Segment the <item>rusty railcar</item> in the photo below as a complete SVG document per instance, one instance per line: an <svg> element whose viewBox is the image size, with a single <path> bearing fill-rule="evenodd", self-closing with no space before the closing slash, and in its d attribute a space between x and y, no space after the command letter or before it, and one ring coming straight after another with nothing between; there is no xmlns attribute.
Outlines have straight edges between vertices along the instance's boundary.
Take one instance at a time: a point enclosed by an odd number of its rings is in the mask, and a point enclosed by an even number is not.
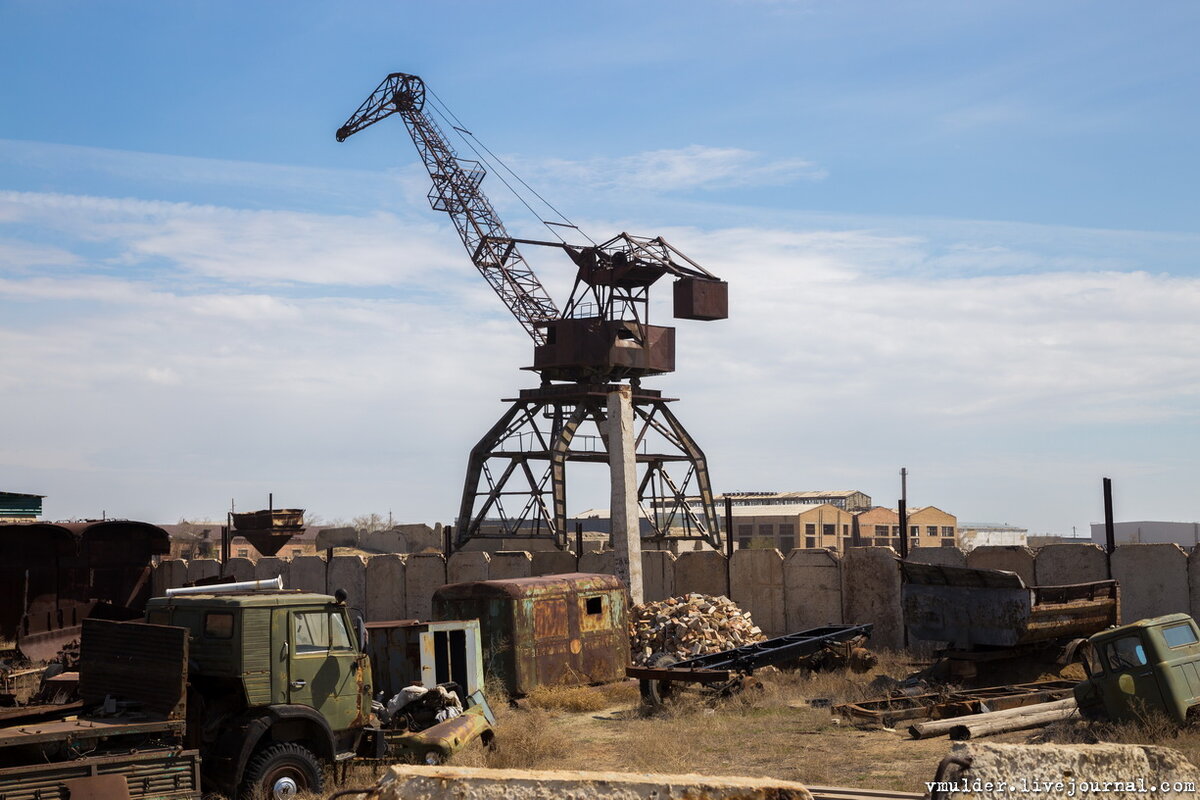
<svg viewBox="0 0 1200 800"><path fill-rule="evenodd" d="M513 696L525 695L537 686L593 684L623 680L630 657L625 587L614 577L602 574L570 573L541 577L460 583L440 587L433 596L434 617L438 619L479 619L483 643L485 672L498 677Z"/></svg>

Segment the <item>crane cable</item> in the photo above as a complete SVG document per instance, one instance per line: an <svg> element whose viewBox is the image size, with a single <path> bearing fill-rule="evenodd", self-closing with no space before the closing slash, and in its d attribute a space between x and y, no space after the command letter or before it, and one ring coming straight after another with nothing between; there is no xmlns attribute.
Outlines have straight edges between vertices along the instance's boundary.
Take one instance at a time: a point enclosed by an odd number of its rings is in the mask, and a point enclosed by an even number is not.
<svg viewBox="0 0 1200 800"><path fill-rule="evenodd" d="M471 132L465 126L434 91L426 85L426 90L436 102L433 110L445 123L448 127L452 128L479 159L491 166L493 162L509 174L570 227L574 229L595 246L596 241L542 196ZM517 199L562 242L566 244L566 239L554 229L559 223L549 222L534 210L530 204L504 177L497 169L493 169L494 174ZM479 148L486 152L487 156L480 152Z"/></svg>

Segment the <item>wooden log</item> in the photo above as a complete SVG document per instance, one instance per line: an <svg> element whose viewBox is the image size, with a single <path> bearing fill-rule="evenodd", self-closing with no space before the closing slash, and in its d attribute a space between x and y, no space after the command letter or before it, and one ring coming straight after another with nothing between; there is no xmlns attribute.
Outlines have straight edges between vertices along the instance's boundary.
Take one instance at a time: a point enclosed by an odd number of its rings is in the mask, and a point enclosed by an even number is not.
<svg viewBox="0 0 1200 800"><path fill-rule="evenodd" d="M912 725L908 729L912 738L917 739L931 738L948 734L955 728L969 721L990 721L1019 718L1025 715L1040 713L1053 710L1067 709L1073 713L1077 707L1075 701L1072 697L1052 702L1041 703L998 711L981 713L945 719L919 722Z"/></svg>
<svg viewBox="0 0 1200 800"><path fill-rule="evenodd" d="M1069 718L1075 715L1079 709L1074 707L1045 710L1039 713L1031 713L1027 715L1001 719L983 720L968 718L963 720L960 725L953 727L949 733L949 739L957 741L1045 726L1057 721Z"/></svg>

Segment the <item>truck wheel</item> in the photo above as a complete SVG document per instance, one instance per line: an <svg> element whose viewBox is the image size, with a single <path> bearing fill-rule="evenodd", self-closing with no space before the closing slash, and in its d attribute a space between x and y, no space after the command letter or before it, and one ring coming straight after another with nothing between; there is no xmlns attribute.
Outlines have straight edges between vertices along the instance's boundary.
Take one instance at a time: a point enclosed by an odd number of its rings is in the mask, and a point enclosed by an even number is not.
<svg viewBox="0 0 1200 800"><path fill-rule="evenodd" d="M303 746L293 743L276 743L267 747L253 757L245 770L243 797L267 800L290 800L303 792L321 793L323 786L323 775L321 766L314 754Z"/></svg>

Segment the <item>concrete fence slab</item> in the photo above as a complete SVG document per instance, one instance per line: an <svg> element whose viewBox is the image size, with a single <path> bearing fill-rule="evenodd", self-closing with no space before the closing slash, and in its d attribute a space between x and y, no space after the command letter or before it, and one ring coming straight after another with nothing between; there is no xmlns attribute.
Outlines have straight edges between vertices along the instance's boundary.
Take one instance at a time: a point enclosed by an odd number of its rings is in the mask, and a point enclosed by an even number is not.
<svg viewBox="0 0 1200 800"><path fill-rule="evenodd" d="M405 592L408 617L425 621L432 619L432 596L435 590L446 584L446 561L443 555L438 553L409 554L406 560L405 569Z"/></svg>
<svg viewBox="0 0 1200 800"><path fill-rule="evenodd" d="M487 552L458 551L453 553L447 561L447 583L458 583L488 580L489 576L491 558Z"/></svg>
<svg viewBox="0 0 1200 800"><path fill-rule="evenodd" d="M347 593L347 605L351 608L361 609L365 616L366 590L366 562L363 557L357 554L335 554L328 565L326 586L328 593L332 595L340 588Z"/></svg>
<svg viewBox="0 0 1200 800"><path fill-rule="evenodd" d="M241 557L232 557L225 563L224 576L228 578L232 578L238 582L249 581L255 579L255 562L249 558Z"/></svg>
<svg viewBox="0 0 1200 800"><path fill-rule="evenodd" d="M648 602L661 600L674 596L675 560L675 555L669 551L659 550L645 550L642 554L642 572L644 601Z"/></svg>
<svg viewBox="0 0 1200 800"><path fill-rule="evenodd" d="M749 612L756 625L769 637L780 636L787 632L785 626L783 556L777 549L740 549L734 552L730 564L730 586L733 600L744 610Z"/></svg>
<svg viewBox="0 0 1200 800"><path fill-rule="evenodd" d="M187 581L188 567L188 561L181 559L168 559L161 562L155 567L152 578L152 591L154 596L164 596L166 589L182 587Z"/></svg>
<svg viewBox="0 0 1200 800"><path fill-rule="evenodd" d="M220 562L215 559L192 559L187 562L187 583L193 583L205 579L220 576Z"/></svg>
<svg viewBox="0 0 1200 800"><path fill-rule="evenodd" d="M726 569L726 560L723 554L713 551L691 551L678 554L675 563L675 572L674 589L676 595L695 593L717 596L729 594Z"/></svg>
<svg viewBox="0 0 1200 800"><path fill-rule="evenodd" d="M1200 545L1195 545L1189 554L1188 563L1188 578L1190 601L1190 613L1193 618L1200 622Z"/></svg>
<svg viewBox="0 0 1200 800"><path fill-rule="evenodd" d="M1033 550L1027 547L1018 545L988 545L977 547L968 552L966 558L967 566L973 569L989 569L1010 571L1020 576L1027 586L1035 585L1035 555Z"/></svg>
<svg viewBox="0 0 1200 800"><path fill-rule="evenodd" d="M322 556L310 555L312 556L296 556L291 560L289 572L289 588L302 590L306 592L327 593L326 580L326 562Z"/></svg>
<svg viewBox="0 0 1200 800"><path fill-rule="evenodd" d="M489 579L506 579L527 578L532 576L532 559L530 553L526 551L499 551L491 554L489 570Z"/></svg>
<svg viewBox="0 0 1200 800"><path fill-rule="evenodd" d="M259 580L271 579L277 577L282 577L284 589L296 588L289 583L290 567L290 560L272 556L270 557L261 557L255 564L254 579Z"/></svg>
<svg viewBox="0 0 1200 800"><path fill-rule="evenodd" d="M907 561L912 563L958 567L967 567L967 561L966 554L957 547L915 547L908 553Z"/></svg>
<svg viewBox="0 0 1200 800"><path fill-rule="evenodd" d="M846 607L845 620L848 624L872 623L874 627L869 646L878 649L902 649L904 636L901 608L901 576L898 557L891 547L872 546L849 548L843 558L843 582Z"/></svg>
<svg viewBox="0 0 1200 800"><path fill-rule="evenodd" d="M613 551L598 552L592 551L583 554L579 561L579 571L583 573L608 574L614 574Z"/></svg>
<svg viewBox="0 0 1200 800"><path fill-rule="evenodd" d="M561 551L556 549L551 551L535 551L531 552L532 560L532 575L537 576L565 574L578 571L575 554L568 551Z"/></svg>
<svg viewBox="0 0 1200 800"><path fill-rule="evenodd" d="M785 627L789 633L796 632L830 624L839 624L843 622L842 559L837 552L827 549L793 549L785 559L783 566L784 590L783 594Z"/></svg>
<svg viewBox="0 0 1200 800"><path fill-rule="evenodd" d="M1104 580L1108 578L1107 553L1098 545L1087 543L1058 543L1044 546L1039 549L1035 557L1035 576L1037 585L1065 585Z"/></svg>
<svg viewBox="0 0 1200 800"><path fill-rule="evenodd" d="M366 565L366 606L365 611L368 621L389 621L409 618L406 600L406 574L404 557L398 554L379 554L369 558Z"/></svg>
<svg viewBox="0 0 1200 800"><path fill-rule="evenodd" d="M1191 613L1188 579L1188 555L1179 545L1172 543L1150 544L1135 543L1118 546L1112 554L1112 576L1119 582L1121 621L1127 623L1150 617L1179 612Z"/></svg>

